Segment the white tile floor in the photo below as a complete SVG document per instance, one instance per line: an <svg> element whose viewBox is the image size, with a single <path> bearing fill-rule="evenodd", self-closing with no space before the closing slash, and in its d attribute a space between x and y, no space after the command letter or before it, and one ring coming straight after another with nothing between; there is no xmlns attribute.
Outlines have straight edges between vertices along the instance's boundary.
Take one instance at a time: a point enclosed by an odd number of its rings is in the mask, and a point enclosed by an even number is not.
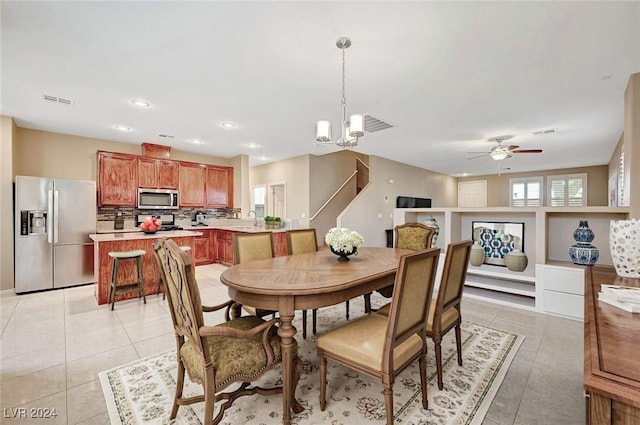
<svg viewBox="0 0 640 425"><path fill-rule="evenodd" d="M57 417L37 422L45 424L109 424L109 419L97 374L101 371L175 347L171 321L166 301L160 296L148 296L146 305L138 300L118 302L112 312L107 305L98 306L93 295L93 285L17 296L0 296L0 324L2 332L0 342L0 404L2 408L1 424L23 424L36 422L29 419L11 418L20 407L56 410ZM526 335L525 339L484 421L485 425L522 424L585 424L584 401L582 397L582 323L478 301L465 299L463 305L463 319ZM197 267L196 272L204 304L213 304L227 299L227 289L216 280L225 266L213 265ZM222 317L207 317L211 322L222 321Z"/></svg>

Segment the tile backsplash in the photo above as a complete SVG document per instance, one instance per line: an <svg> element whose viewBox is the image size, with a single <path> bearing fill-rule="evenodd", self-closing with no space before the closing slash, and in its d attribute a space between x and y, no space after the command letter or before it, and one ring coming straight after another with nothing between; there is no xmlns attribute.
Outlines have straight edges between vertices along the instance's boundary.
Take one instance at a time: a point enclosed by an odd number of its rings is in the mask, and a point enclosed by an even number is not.
<svg viewBox="0 0 640 425"><path fill-rule="evenodd" d="M176 221L192 220L192 215L196 212L204 212L207 218L217 219L224 218L237 218L241 217L241 208L224 208L214 209L192 208L184 208L176 210L143 210L135 208L99 207L97 211L97 222L113 222L118 211L122 213L125 221L134 221L138 215L150 215L173 214Z"/></svg>

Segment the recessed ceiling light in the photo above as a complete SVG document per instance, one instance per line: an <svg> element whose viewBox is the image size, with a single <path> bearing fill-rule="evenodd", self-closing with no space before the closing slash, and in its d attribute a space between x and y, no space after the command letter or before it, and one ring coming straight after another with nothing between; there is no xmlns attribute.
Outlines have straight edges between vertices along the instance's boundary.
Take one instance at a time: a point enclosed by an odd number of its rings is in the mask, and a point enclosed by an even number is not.
<svg viewBox="0 0 640 425"><path fill-rule="evenodd" d="M200 139L190 139L189 142L193 144L202 144L205 142Z"/></svg>
<svg viewBox="0 0 640 425"><path fill-rule="evenodd" d="M264 156L262 156L258 158L260 161L266 161L268 158Z"/></svg>
<svg viewBox="0 0 640 425"><path fill-rule="evenodd" d="M149 102L139 99L133 99L129 102L133 105L140 108L147 108L151 106Z"/></svg>
<svg viewBox="0 0 640 425"><path fill-rule="evenodd" d="M249 143L245 145L247 146L246 147L253 149L256 149L262 146L258 145L260 144L254 143Z"/></svg>
<svg viewBox="0 0 640 425"><path fill-rule="evenodd" d="M219 125L222 127L226 129L233 129L237 127L237 126L235 123L231 122L223 122Z"/></svg>
<svg viewBox="0 0 640 425"><path fill-rule="evenodd" d="M117 130L125 132L131 131L131 128L127 126L123 125L114 125L113 128L115 128Z"/></svg>

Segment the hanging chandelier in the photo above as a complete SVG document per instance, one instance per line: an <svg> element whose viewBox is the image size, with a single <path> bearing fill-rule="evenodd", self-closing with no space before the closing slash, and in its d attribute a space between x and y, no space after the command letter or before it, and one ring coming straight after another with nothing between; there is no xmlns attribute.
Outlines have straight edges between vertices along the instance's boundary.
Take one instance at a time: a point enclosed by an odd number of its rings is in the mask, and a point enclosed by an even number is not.
<svg viewBox="0 0 640 425"><path fill-rule="evenodd" d="M342 37L337 40L336 45L342 52L342 88L341 111L341 137L335 142L331 142L331 122L327 120L321 120L316 123L316 141L322 143L334 143L341 147L350 149L357 146L359 138L364 136L364 116L359 114L350 116L348 121L346 116L345 61L345 50L351 46L351 40L346 37Z"/></svg>

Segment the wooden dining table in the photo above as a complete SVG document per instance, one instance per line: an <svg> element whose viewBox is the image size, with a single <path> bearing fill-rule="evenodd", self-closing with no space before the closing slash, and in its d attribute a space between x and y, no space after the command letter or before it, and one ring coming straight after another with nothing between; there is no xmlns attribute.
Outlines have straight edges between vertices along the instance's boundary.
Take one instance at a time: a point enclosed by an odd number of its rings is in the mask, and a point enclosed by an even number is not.
<svg viewBox="0 0 640 425"><path fill-rule="evenodd" d="M401 255L413 252L408 250L390 248L360 247L356 255L350 257L350 261L340 262L329 249L322 249L316 252L286 256L265 260L254 261L230 267L221 274L220 281L228 287L229 297L239 303L258 308L278 311L281 322L277 332L281 339L282 356L283 406L283 423L287 425L291 424L291 410L301 411L302 407L295 399L295 389L293 385L293 358L297 355L293 341L297 330L292 324L295 311L313 309L334 305L385 287L393 283Z"/></svg>

